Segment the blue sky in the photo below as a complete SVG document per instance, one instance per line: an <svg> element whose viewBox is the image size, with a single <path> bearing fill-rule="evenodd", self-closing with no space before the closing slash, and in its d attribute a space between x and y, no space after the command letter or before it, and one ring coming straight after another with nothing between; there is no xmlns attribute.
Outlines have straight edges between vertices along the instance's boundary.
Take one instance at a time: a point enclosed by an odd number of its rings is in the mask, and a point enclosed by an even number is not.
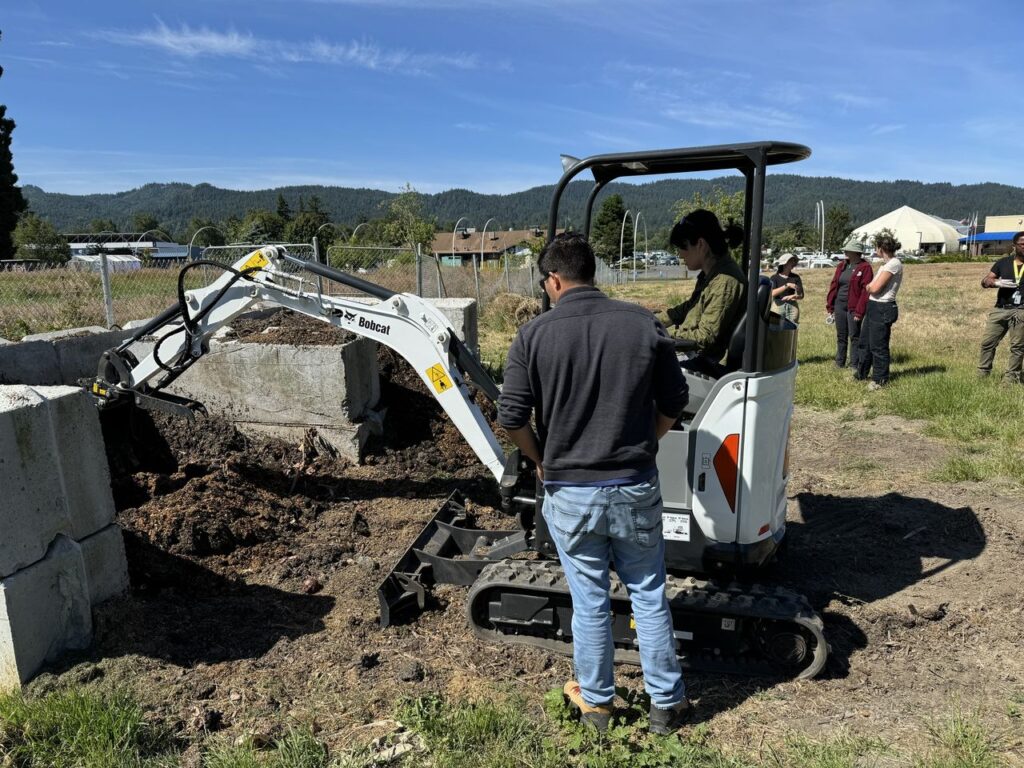
<svg viewBox="0 0 1024 768"><path fill-rule="evenodd" d="M791 170L805 175L963 183L994 181L1020 185L1021 122L1016 110L1024 66L1017 39L1024 8L1018 1L876 0L771 2L767 0L252 0L115 0L5 0L0 16L1 100L17 123L12 151L21 183L68 193L116 192L154 181L206 182L238 190L315 183L397 190L407 182L425 193L460 187L486 192L511 192L558 180L559 156L767 139L806 142L815 155Z"/></svg>

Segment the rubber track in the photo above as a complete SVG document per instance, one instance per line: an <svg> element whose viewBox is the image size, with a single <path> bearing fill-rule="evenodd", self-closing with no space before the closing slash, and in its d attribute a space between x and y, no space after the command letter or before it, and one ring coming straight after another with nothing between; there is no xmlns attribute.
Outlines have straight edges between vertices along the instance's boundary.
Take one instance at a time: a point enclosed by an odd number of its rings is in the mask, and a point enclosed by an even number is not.
<svg viewBox="0 0 1024 768"><path fill-rule="evenodd" d="M802 595L781 587L761 585L721 584L691 578L679 578L669 575L666 591L673 614L693 613L758 620L769 620L796 624L813 637L814 645L810 662L798 671L786 669L766 658L728 657L721 655L680 656L681 665L686 669L733 674L808 679L818 674L824 666L829 649L823 633L823 623ZM560 564L554 561L502 560L484 568L470 590L467 600L467 615L475 633L484 640L533 646L564 655L572 655L573 647L571 640L504 631L500 628L479 626L474 619L475 615L486 615L486 610L475 610L476 606L496 591L508 590L529 594L560 594L569 599L568 585ZM613 610L617 601L624 600L628 606L628 593L624 584L611 572L611 595ZM616 647L615 660L622 663L640 664L639 653L634 650Z"/></svg>

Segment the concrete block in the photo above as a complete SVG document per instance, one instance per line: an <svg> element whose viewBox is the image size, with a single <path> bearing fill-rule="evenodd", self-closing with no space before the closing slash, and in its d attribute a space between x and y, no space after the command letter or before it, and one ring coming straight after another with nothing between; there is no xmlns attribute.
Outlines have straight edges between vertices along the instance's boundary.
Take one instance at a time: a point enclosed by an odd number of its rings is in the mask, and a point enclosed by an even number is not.
<svg viewBox="0 0 1024 768"><path fill-rule="evenodd" d="M41 559L58 533L79 541L113 522L114 509L109 482L109 476L96 407L87 393L76 387L48 387L0 386L0 486L3 490L0 507L0 576L6 576Z"/></svg>
<svg viewBox="0 0 1024 768"><path fill-rule="evenodd" d="M474 354L478 354L478 309L475 299L469 298L433 298L427 300L444 314L460 339Z"/></svg>
<svg viewBox="0 0 1024 768"><path fill-rule="evenodd" d="M56 660L64 651L85 648L90 644L92 632L91 611L84 563L80 546L67 537L59 536L49 548L43 559L0 580L0 690L13 689L30 679L44 663Z"/></svg>
<svg viewBox="0 0 1024 768"><path fill-rule="evenodd" d="M56 353L60 384L76 385L81 378L94 378L101 355L107 350L117 346L131 334L128 330L110 330L97 326L91 326L26 336L25 341L45 341L51 343ZM28 384L35 384L40 382L24 381Z"/></svg>
<svg viewBox="0 0 1024 768"><path fill-rule="evenodd" d="M60 367L56 351L52 343L45 341L22 341L0 347L0 385L9 384L57 385L61 383Z"/></svg>
<svg viewBox="0 0 1024 768"><path fill-rule="evenodd" d="M113 524L79 541L83 560L90 602L93 606L127 591L129 582L123 535L119 525Z"/></svg>
<svg viewBox="0 0 1024 768"><path fill-rule="evenodd" d="M345 344L332 346L300 346L211 341L209 353L175 382L168 391L198 400L211 412L229 419L242 430L276 435L289 439L300 439L306 428L315 426L325 439L344 456L358 460L362 448L373 429L374 408L379 400L380 390L375 343L361 338Z"/></svg>

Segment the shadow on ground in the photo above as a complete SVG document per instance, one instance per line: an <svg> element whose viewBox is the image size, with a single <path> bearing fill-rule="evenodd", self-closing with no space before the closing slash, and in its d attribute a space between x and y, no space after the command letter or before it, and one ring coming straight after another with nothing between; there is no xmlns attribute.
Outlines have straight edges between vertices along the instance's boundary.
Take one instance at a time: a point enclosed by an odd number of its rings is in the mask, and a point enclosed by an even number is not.
<svg viewBox="0 0 1024 768"><path fill-rule="evenodd" d="M323 618L334 606L334 597L298 594L222 576L187 559L167 553L129 532L125 533L131 588L130 594L101 605L95 615L95 641L90 653L93 660L136 654L185 666L258 658L283 639L292 639L324 630Z"/></svg>
<svg viewBox="0 0 1024 768"><path fill-rule="evenodd" d="M773 579L805 596L824 621L826 638L830 645L829 659L820 679L846 678L852 655L872 642L865 630L844 612L843 606L853 607L887 598L960 562L978 557L986 547L986 537L978 518L971 507L952 508L928 499L892 493L879 497L850 497L801 493L796 496L803 522L788 523L786 549L770 572ZM697 720L706 720L773 686L776 681L692 674L686 676L691 695L700 698Z"/></svg>

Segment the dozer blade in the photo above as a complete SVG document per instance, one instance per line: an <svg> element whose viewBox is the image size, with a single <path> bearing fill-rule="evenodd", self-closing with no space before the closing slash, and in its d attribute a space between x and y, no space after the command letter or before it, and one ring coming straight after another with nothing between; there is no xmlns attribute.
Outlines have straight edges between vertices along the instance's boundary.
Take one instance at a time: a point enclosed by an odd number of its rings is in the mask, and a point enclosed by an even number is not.
<svg viewBox="0 0 1024 768"><path fill-rule="evenodd" d="M378 588L381 628L409 618L425 608L428 588L438 583L469 585L475 582L481 570L497 559L526 549L525 533L521 530L484 530L462 527L469 518L462 495L456 490L441 506Z"/></svg>

